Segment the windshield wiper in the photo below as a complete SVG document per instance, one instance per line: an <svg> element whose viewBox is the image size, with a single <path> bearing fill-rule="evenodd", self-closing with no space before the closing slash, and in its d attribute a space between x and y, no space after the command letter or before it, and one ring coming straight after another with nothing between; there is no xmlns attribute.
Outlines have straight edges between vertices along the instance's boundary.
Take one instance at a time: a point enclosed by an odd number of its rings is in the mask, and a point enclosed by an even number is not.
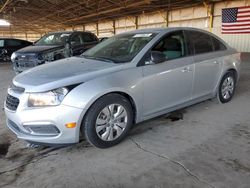
<svg viewBox="0 0 250 188"><path fill-rule="evenodd" d="M113 60L105 57L96 57L92 56L82 55L84 58L91 59L99 60L113 63L117 63Z"/></svg>

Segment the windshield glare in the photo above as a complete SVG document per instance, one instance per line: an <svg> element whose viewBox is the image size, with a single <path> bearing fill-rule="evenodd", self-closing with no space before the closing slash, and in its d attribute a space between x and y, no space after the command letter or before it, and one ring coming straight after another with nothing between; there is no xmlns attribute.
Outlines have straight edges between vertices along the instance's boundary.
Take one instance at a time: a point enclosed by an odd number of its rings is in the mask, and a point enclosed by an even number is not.
<svg viewBox="0 0 250 188"><path fill-rule="evenodd" d="M126 34L115 36L104 41L100 43L94 47L84 53L83 56L86 58L96 59L103 60L111 61L115 63L123 63L131 61L152 39L156 34L152 33L142 33L138 34Z"/></svg>
<svg viewBox="0 0 250 188"><path fill-rule="evenodd" d="M70 34L71 33L56 33L52 34L49 34L42 37L41 39L37 41L35 45L60 45L65 44Z"/></svg>

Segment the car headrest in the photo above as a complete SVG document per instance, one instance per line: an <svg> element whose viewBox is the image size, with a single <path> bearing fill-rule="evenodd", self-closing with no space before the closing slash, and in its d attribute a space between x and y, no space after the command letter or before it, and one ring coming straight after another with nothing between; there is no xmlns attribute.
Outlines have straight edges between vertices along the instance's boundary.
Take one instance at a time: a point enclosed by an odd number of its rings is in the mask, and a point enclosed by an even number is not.
<svg viewBox="0 0 250 188"><path fill-rule="evenodd" d="M179 40L174 38L167 38L166 40L165 38L164 45L164 49L167 51L181 51L181 44Z"/></svg>

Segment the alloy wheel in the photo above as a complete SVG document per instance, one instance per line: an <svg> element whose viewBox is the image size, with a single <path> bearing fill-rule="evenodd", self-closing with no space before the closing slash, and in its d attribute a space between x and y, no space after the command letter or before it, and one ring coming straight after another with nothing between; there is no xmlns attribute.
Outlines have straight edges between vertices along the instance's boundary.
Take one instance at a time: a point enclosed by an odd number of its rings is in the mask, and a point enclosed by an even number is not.
<svg viewBox="0 0 250 188"><path fill-rule="evenodd" d="M104 141L112 141L116 139L121 136L121 135L124 131L127 125L128 119L128 115L126 110L122 105L118 104L111 104L102 109L98 116L97 116L95 128L97 133L98 137Z"/></svg>
<svg viewBox="0 0 250 188"><path fill-rule="evenodd" d="M223 83L221 88L221 92L223 99L227 100L228 99L233 95L234 89L234 79L230 76L226 78Z"/></svg>

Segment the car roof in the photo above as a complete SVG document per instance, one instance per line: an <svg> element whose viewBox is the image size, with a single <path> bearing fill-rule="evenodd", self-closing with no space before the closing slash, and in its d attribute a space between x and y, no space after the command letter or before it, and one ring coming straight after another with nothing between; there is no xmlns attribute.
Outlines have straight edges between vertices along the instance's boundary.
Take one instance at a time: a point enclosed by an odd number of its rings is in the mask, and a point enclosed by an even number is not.
<svg viewBox="0 0 250 188"><path fill-rule="evenodd" d="M201 29L197 28L189 27L163 27L161 28L151 28L135 30L122 33L120 34L132 34L149 33L158 33L156 34L163 33L168 33L168 32L184 30L187 31L195 31L199 32L204 33L211 36L215 38L224 44L227 48L231 48L226 42L219 37L212 33L206 30Z"/></svg>
<svg viewBox="0 0 250 188"><path fill-rule="evenodd" d="M161 28L153 28L141 29L125 32L128 33L142 33L151 32L156 33L167 32L171 31L186 30L191 30L196 31L209 33L208 31L196 28L188 27L163 27Z"/></svg>
<svg viewBox="0 0 250 188"><path fill-rule="evenodd" d="M0 36L0 40L17 40L22 41L31 42L26 40L21 39L11 38L1 38Z"/></svg>
<svg viewBox="0 0 250 188"><path fill-rule="evenodd" d="M56 34L60 33L63 34L67 34L80 33L89 33L94 34L88 31L56 31L54 32L50 32L46 34Z"/></svg>

